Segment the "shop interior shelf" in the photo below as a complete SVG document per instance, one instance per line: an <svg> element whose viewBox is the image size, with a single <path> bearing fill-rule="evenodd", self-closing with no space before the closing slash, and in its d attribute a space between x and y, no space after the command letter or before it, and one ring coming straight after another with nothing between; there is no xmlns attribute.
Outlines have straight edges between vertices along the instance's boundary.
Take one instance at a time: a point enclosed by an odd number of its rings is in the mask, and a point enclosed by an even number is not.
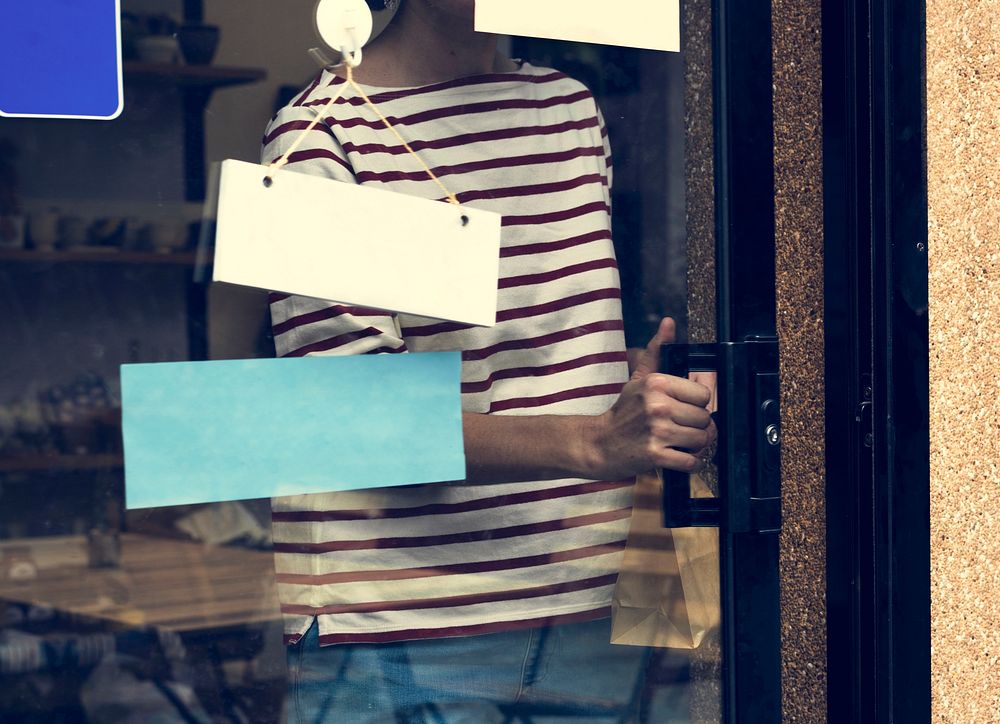
<svg viewBox="0 0 1000 724"><path fill-rule="evenodd" d="M123 71L126 79L131 79L172 83L180 86L214 88L252 83L266 78L266 71L262 69L205 65L161 64L133 61L128 61L123 64Z"/></svg>
<svg viewBox="0 0 1000 724"><path fill-rule="evenodd" d="M122 454L103 453L101 454L81 454L77 455L61 454L41 454L8 456L0 458L0 473L58 471L83 471L122 468L124 463Z"/></svg>
<svg viewBox="0 0 1000 724"><path fill-rule="evenodd" d="M196 254L192 252L163 253L144 251L121 250L110 248L84 248L80 249L49 251L27 250L0 250L0 262L35 262L58 263L66 262L146 264L160 264L193 266L196 262Z"/></svg>

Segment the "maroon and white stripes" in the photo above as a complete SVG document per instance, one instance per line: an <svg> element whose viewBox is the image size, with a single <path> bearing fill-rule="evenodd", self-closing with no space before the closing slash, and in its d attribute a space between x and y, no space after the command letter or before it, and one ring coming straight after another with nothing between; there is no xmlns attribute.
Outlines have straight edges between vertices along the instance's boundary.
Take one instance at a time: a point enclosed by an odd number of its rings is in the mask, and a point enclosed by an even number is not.
<svg viewBox="0 0 1000 724"><path fill-rule="evenodd" d="M517 72L495 73L408 89L371 89L371 97L461 203L503 214L497 326L481 328L277 293L270 297L276 349L284 356L462 350L462 407L469 412L497 414L601 414L613 403L627 378L618 272L611 240L610 211L611 163L606 130L590 92L559 72L523 64ZM323 643L377 642L483 633L606 617L631 511L632 481L553 480L478 486L457 483L281 498L272 501L277 577L288 642L295 642L317 617ZM290 158L288 169L439 200L441 191L358 96L347 92ZM343 81L325 71L268 126L261 155L265 161L281 156ZM337 234L336 223L319 233Z"/></svg>
<svg viewBox="0 0 1000 724"><path fill-rule="evenodd" d="M320 634L320 645L345 644L384 643L402 640L418 640L431 638L469 636L528 629L548 625L579 623L609 618L611 610L609 605L596 609L575 613L487 623L434 628L412 629L385 632ZM285 643L292 644L297 643L303 634L285 634Z"/></svg>
<svg viewBox="0 0 1000 724"><path fill-rule="evenodd" d="M401 569L383 569L359 571L336 572L324 574L278 574L276 578L279 583L288 583L310 585L323 585L372 581L405 580L461 574L480 573L507 570L518 568L528 568L565 562L617 552L625 547L625 540L605 544L588 546L578 549L539 554L517 558L429 566Z"/></svg>

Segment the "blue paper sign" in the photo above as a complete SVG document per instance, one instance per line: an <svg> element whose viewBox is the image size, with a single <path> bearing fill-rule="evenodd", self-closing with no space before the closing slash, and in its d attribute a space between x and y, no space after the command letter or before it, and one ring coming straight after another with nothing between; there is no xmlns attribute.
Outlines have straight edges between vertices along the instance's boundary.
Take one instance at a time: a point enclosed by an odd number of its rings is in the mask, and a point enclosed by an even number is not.
<svg viewBox="0 0 1000 724"><path fill-rule="evenodd" d="M121 113L123 106L120 17L119 0L12 0L0 4L0 97L0 116L20 117L114 119Z"/></svg>
<svg viewBox="0 0 1000 724"><path fill-rule="evenodd" d="M124 365L121 370L127 508L141 508L455 480L465 478L460 392L460 354L456 352L370 355Z"/></svg>

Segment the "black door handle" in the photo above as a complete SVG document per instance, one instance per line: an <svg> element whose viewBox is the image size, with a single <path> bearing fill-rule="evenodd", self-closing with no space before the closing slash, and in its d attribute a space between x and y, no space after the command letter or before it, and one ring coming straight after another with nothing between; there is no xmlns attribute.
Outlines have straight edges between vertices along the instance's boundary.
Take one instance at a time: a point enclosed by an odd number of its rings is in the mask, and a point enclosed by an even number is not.
<svg viewBox="0 0 1000 724"><path fill-rule="evenodd" d="M719 482L718 498L691 498L688 474L664 470L664 527L725 527L732 532L771 532L780 530L781 521L780 498L780 408L778 378L778 345L776 339L770 338L733 343L688 345L664 345L661 372L686 378L692 371L716 371L718 410L713 414L719 434L716 460Z"/></svg>

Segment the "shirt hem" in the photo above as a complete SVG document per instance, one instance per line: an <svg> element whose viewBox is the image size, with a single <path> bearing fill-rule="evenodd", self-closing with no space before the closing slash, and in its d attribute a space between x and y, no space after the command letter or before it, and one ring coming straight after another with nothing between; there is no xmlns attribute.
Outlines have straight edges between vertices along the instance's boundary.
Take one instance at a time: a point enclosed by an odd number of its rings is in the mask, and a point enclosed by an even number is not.
<svg viewBox="0 0 1000 724"><path fill-rule="evenodd" d="M442 638L449 638L524 630L562 624L582 623L611 617L611 605L603 605L596 608L563 607L534 612L529 617L517 619L450 626L439 626L424 628L388 628L382 627L347 632L319 633L319 646L342 644L372 644ZM287 645L297 644L315 621L317 617L311 617L298 633L285 633L284 640Z"/></svg>

